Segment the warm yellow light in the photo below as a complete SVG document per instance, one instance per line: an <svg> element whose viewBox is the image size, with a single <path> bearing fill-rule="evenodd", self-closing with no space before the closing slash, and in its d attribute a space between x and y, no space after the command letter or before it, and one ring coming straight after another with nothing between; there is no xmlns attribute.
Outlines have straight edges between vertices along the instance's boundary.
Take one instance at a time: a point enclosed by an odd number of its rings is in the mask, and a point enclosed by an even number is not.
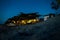
<svg viewBox="0 0 60 40"><path fill-rule="evenodd" d="M34 19L32 20L35 22L38 20Z"/></svg>
<svg viewBox="0 0 60 40"><path fill-rule="evenodd" d="M22 24L26 24L26 21L24 20L22 20Z"/></svg>
<svg viewBox="0 0 60 40"><path fill-rule="evenodd" d="M14 23L16 23L15 20Z"/></svg>
<svg viewBox="0 0 60 40"><path fill-rule="evenodd" d="M13 23L17 23L13 20L12 21Z"/></svg>
<svg viewBox="0 0 60 40"><path fill-rule="evenodd" d="M31 23L32 21L33 20L28 20L27 23Z"/></svg>
<svg viewBox="0 0 60 40"><path fill-rule="evenodd" d="M28 20L24 20L18 21L17 20L17 24L24 24L31 23L35 23L39 20L37 19L32 19ZM15 21L12 22L16 23Z"/></svg>
<svg viewBox="0 0 60 40"><path fill-rule="evenodd" d="M39 19L36 20L39 21Z"/></svg>
<svg viewBox="0 0 60 40"><path fill-rule="evenodd" d="M31 19L26 22L28 23L33 23L37 22L37 19Z"/></svg>
<svg viewBox="0 0 60 40"><path fill-rule="evenodd" d="M16 22L19 23L19 21Z"/></svg>

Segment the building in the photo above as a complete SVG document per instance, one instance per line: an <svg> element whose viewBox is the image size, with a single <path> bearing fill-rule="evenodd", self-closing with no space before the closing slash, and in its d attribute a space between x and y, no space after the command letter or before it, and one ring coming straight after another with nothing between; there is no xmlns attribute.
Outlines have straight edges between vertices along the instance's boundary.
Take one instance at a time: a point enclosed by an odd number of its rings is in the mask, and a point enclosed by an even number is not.
<svg viewBox="0 0 60 40"><path fill-rule="evenodd" d="M55 14L47 14L49 15L44 15L44 21L49 20L47 19L51 18L55 17Z"/></svg>
<svg viewBox="0 0 60 40"><path fill-rule="evenodd" d="M14 26L14 24L17 25L21 25L28 24L32 24L38 22L39 22L39 17L40 15L35 14L37 13L29 13L27 14L21 14L17 16L15 16L11 18L8 19L5 23L5 24L9 24Z"/></svg>
<svg viewBox="0 0 60 40"><path fill-rule="evenodd" d="M44 17L44 21L48 20L49 19L49 15L45 15Z"/></svg>

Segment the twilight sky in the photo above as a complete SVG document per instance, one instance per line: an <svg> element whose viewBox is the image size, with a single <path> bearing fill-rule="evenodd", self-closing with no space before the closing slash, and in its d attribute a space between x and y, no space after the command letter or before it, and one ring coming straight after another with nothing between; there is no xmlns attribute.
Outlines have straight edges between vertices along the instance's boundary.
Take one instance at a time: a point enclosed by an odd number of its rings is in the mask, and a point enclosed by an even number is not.
<svg viewBox="0 0 60 40"><path fill-rule="evenodd" d="M49 4L51 4L51 0L0 0L0 24L3 20L3 22L9 18L19 14L19 12L29 13L30 12L38 12L42 15L44 15L50 13L54 13L54 10L51 9L51 5Z"/></svg>

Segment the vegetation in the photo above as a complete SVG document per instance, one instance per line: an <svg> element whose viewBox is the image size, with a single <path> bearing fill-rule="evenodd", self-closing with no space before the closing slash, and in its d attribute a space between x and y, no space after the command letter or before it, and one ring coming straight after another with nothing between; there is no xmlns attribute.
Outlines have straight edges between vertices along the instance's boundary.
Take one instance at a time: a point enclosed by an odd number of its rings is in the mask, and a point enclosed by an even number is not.
<svg viewBox="0 0 60 40"><path fill-rule="evenodd" d="M22 13L17 16L15 16L13 17L8 19L5 23L6 24L13 23L17 25L26 24L30 23L28 24L32 23L35 23L39 21L38 17L39 19L39 16L42 16L37 14L38 13L30 13L26 14L21 12Z"/></svg>
<svg viewBox="0 0 60 40"><path fill-rule="evenodd" d="M60 7L60 0L54 0L56 1L52 1L51 5L52 9L56 10L56 14L57 12Z"/></svg>

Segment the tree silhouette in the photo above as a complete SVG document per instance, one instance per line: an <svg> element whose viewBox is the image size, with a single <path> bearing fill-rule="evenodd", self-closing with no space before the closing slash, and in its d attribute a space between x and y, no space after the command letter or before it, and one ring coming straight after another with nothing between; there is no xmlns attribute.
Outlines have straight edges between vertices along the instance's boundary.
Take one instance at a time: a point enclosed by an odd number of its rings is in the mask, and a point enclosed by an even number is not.
<svg viewBox="0 0 60 40"><path fill-rule="evenodd" d="M60 6L60 0L56 0L56 1Z"/></svg>
<svg viewBox="0 0 60 40"><path fill-rule="evenodd" d="M17 24L21 23L19 21L25 20L36 19L40 17L38 16L42 16L37 13L39 12L29 13L26 14L22 12L18 15L17 16L13 16L13 17L8 19L5 23L6 24L12 23Z"/></svg>
<svg viewBox="0 0 60 40"><path fill-rule="evenodd" d="M59 5L54 3L53 1L51 4L52 5L52 9L58 10L59 6Z"/></svg>
<svg viewBox="0 0 60 40"><path fill-rule="evenodd" d="M55 10L56 10L56 14L58 10L60 5L59 5L57 0L55 1L57 2L53 1L51 4L51 8Z"/></svg>
<svg viewBox="0 0 60 40"><path fill-rule="evenodd" d="M37 18L42 15L37 14L39 13L38 12L30 13L26 13L28 14L21 12L20 13L18 16L20 19L30 19L31 18L32 19L37 17Z"/></svg>
<svg viewBox="0 0 60 40"><path fill-rule="evenodd" d="M11 23L12 19L13 18L10 18L6 20L4 24L6 24Z"/></svg>

